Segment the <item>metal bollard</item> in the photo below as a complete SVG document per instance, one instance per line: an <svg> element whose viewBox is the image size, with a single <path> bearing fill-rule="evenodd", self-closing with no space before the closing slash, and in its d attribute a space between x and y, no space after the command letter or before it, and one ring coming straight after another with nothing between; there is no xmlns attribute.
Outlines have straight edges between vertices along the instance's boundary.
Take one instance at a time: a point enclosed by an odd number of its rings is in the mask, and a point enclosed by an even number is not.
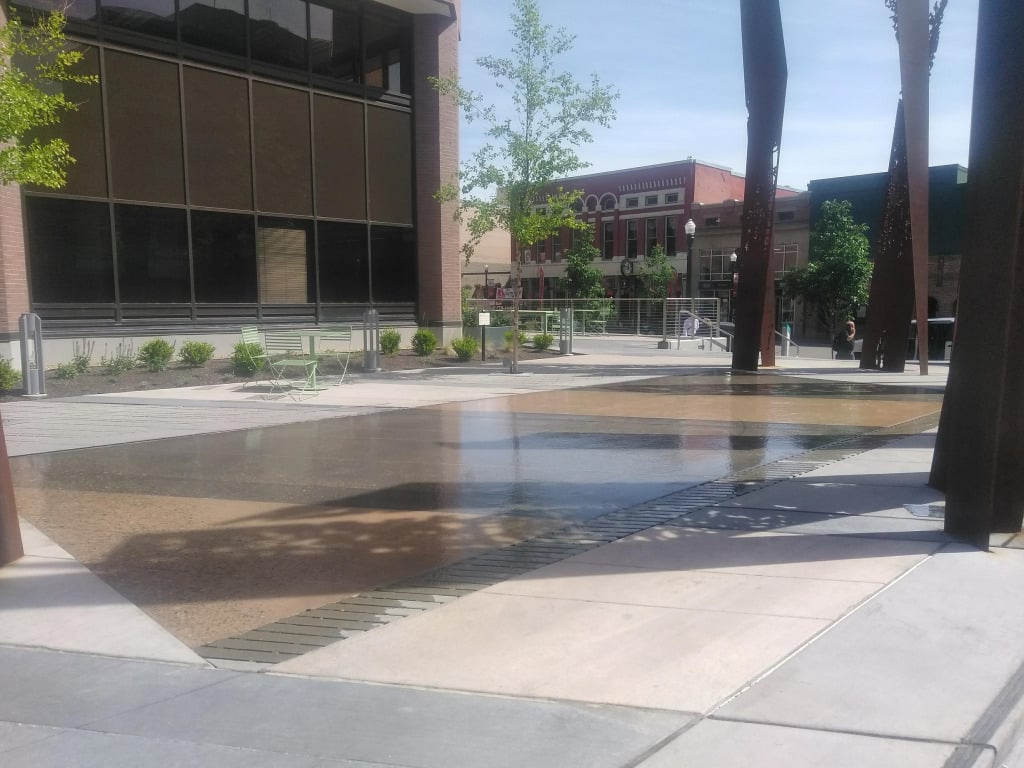
<svg viewBox="0 0 1024 768"><path fill-rule="evenodd" d="M561 354L573 354L572 348L573 338L573 312L572 307L561 308L559 314L559 350Z"/></svg>
<svg viewBox="0 0 1024 768"><path fill-rule="evenodd" d="M374 309L369 309L364 312L363 321L363 337L364 355L363 368L364 372L376 372L381 370L379 363L380 347L380 321L379 312Z"/></svg>
<svg viewBox="0 0 1024 768"><path fill-rule="evenodd" d="M791 336L791 330L789 324L783 324L783 330L784 330L781 343L781 356L788 356L789 352Z"/></svg>
<svg viewBox="0 0 1024 768"><path fill-rule="evenodd" d="M25 395L31 397L45 397L45 368L43 357L41 319L35 313L25 313L20 316L19 323L19 328L21 355L21 366L23 377Z"/></svg>

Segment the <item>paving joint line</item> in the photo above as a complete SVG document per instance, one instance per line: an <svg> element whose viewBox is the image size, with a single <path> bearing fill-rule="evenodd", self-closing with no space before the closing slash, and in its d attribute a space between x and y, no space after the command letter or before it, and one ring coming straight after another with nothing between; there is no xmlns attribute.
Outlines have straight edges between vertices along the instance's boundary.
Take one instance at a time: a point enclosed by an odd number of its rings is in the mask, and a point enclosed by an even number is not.
<svg viewBox="0 0 1024 768"><path fill-rule="evenodd" d="M893 440L918 434L938 425L937 412L866 433L841 438L816 448L733 473L580 522L572 522L559 529L466 558L405 579L379 586L339 600L196 648L195 652L215 666L218 661L246 661L265 669L330 643L300 644L294 640L269 638L286 635L307 635L340 641L407 616L417 615L496 584L661 525L682 521L692 514L723 501L745 495L892 442ZM249 649L236 648L241 644L249 645Z"/></svg>

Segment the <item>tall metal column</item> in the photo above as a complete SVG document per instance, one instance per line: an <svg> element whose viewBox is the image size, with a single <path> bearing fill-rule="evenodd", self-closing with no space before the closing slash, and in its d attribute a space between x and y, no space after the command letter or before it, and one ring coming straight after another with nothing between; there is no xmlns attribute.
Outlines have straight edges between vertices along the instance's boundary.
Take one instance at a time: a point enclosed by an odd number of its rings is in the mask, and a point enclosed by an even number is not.
<svg viewBox="0 0 1024 768"><path fill-rule="evenodd" d="M0 566L12 562L24 554L16 507L9 461L3 427L0 420Z"/></svg>
<svg viewBox="0 0 1024 768"><path fill-rule="evenodd" d="M1024 388L1024 355L1020 346L1024 331L1024 144L1019 139L1024 132L1024 58L1019 40L1024 39L1024 5L1018 0L980 0L967 196L965 247L961 266L956 337L929 483L946 491L945 531L986 547L991 531L1019 532L1024 521L1024 456L1024 411L1019 400Z"/></svg>
<svg viewBox="0 0 1024 768"><path fill-rule="evenodd" d="M738 251L742 267L737 288L735 338L732 361L733 369L757 371L759 353L762 365L773 366L775 362L774 331L774 279L771 266L774 203L788 72L786 60L779 0L740 0L746 101L748 111L748 141L741 244Z"/></svg>

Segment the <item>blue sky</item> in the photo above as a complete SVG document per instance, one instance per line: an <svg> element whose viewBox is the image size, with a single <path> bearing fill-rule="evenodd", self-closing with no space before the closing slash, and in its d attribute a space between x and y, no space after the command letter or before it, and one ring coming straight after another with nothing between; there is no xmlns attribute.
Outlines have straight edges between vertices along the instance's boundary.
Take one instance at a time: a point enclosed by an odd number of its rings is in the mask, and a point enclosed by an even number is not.
<svg viewBox="0 0 1024 768"><path fill-rule="evenodd" d="M540 0L541 12L546 23L567 28L577 36L574 48L560 64L586 83L592 72L618 89L617 117L611 129L594 128L595 142L579 149L593 173L693 158L745 172L746 124L738 0ZM898 49L883 0L781 0L789 74L778 183L803 190L811 179L884 171L887 167L899 87ZM949 0L930 83L930 164L967 163L978 0ZM461 15L461 74L465 87L490 96L495 86L473 62L482 55L506 55L511 48L510 21L513 0L463 0ZM460 140L463 159L481 144L482 138L475 125L463 125Z"/></svg>

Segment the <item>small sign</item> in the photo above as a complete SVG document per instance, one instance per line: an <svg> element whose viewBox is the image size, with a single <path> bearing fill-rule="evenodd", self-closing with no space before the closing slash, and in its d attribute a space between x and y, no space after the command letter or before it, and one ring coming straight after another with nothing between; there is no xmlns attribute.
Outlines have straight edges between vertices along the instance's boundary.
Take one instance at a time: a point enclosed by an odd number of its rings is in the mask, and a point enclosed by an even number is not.
<svg viewBox="0 0 1024 768"><path fill-rule="evenodd" d="M483 326L490 326L491 322L491 316L489 312L481 312L479 315L478 325Z"/></svg>

